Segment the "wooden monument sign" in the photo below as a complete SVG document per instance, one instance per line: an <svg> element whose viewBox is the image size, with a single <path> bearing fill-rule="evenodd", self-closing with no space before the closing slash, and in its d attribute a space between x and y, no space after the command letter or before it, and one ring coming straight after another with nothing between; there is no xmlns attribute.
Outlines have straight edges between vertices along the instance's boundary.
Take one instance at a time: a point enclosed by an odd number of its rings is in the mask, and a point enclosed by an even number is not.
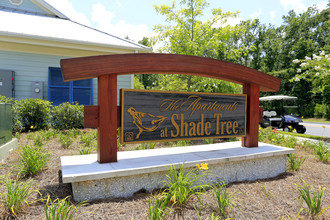
<svg viewBox="0 0 330 220"><path fill-rule="evenodd" d="M236 64L213 59L192 56L168 54L121 54L65 59L61 60L61 65L64 81L98 78L98 106L85 106L85 127L98 127L98 162L103 163L117 161L117 127L121 127L121 139L123 143L135 142L189 139L212 137L242 136L242 146L249 147L258 147L259 99L259 91L279 91L280 79L256 70ZM121 106L117 106L117 75L132 74L161 74L159 73L194 75L224 80L243 85L243 95L230 95L195 93L165 92L160 93L151 91L123 90ZM152 106L154 108L144 108Z"/></svg>
<svg viewBox="0 0 330 220"><path fill-rule="evenodd" d="M121 120L120 139L121 143L134 143L164 141L172 141L198 139L225 137L231 137L246 136L246 95L237 95L209 93L170 92L147 90L133 90L123 89L121 92Z"/></svg>

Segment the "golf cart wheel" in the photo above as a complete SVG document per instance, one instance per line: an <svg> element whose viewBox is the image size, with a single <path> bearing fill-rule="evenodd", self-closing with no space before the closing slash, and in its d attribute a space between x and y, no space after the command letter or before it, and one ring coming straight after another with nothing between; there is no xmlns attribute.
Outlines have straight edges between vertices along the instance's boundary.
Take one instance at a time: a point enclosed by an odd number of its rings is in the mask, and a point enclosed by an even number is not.
<svg viewBox="0 0 330 220"><path fill-rule="evenodd" d="M292 130L287 126L286 125L283 129L284 132L291 132Z"/></svg>
<svg viewBox="0 0 330 220"><path fill-rule="evenodd" d="M306 127L302 125L299 125L296 130L297 130L297 134L298 133L304 134L306 131Z"/></svg>

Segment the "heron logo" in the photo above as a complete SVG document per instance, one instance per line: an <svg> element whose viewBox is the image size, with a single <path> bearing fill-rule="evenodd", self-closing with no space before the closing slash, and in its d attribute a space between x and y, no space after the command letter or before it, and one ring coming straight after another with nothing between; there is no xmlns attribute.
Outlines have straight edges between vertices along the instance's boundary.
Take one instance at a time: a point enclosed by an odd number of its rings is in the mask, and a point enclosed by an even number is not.
<svg viewBox="0 0 330 220"><path fill-rule="evenodd" d="M139 132L136 137L138 140L142 132L152 132L158 129L161 124L167 117L161 116L155 116L151 114L147 113L139 112L134 109L136 108L130 107L127 111L132 117L133 118L133 122L139 130Z"/></svg>

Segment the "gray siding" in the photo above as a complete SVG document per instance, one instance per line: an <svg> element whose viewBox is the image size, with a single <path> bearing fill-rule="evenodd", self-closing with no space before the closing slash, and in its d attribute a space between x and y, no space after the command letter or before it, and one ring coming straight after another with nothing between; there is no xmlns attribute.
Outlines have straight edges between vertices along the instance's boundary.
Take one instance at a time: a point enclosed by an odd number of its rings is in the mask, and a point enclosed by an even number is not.
<svg viewBox="0 0 330 220"><path fill-rule="evenodd" d="M49 14L45 11L44 11L40 8L34 4L29 0L24 0L22 4L18 6L13 5L8 1L10 0L1 0L0 2L0 6L6 7L9 8L17 9L27 11L30 13L47 14Z"/></svg>
<svg viewBox="0 0 330 220"><path fill-rule="evenodd" d="M44 81L44 91L43 98L47 100L48 96L48 67L60 67L60 59L67 58L58 56L44 55L25 53L2 51L0 49L0 69L11 70L15 72L15 98L19 99L30 98L32 97L32 82L37 81ZM123 88L131 88L132 84L130 75L125 75L123 76L118 76L118 89ZM93 79L93 93L94 105L98 104L97 103L97 79Z"/></svg>

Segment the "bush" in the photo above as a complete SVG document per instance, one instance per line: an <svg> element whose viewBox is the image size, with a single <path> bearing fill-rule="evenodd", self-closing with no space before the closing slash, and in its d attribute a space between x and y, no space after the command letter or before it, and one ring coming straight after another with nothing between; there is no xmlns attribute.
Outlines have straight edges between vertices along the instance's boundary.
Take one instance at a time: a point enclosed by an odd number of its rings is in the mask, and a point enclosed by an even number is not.
<svg viewBox="0 0 330 220"><path fill-rule="evenodd" d="M73 104L67 102L54 107L52 113L51 123L53 128L58 129L62 129L83 128L84 120L84 109L83 105Z"/></svg>
<svg viewBox="0 0 330 220"><path fill-rule="evenodd" d="M329 110L327 105L325 104L316 104L314 111L314 116L320 118L325 118L327 115L327 110Z"/></svg>
<svg viewBox="0 0 330 220"><path fill-rule="evenodd" d="M25 131L33 130L38 130L48 128L48 124L49 120L51 103L49 101L38 99L25 99L17 101L16 102L15 107L16 105L15 112L13 113L17 114L18 118L20 121L22 125L22 130Z"/></svg>

